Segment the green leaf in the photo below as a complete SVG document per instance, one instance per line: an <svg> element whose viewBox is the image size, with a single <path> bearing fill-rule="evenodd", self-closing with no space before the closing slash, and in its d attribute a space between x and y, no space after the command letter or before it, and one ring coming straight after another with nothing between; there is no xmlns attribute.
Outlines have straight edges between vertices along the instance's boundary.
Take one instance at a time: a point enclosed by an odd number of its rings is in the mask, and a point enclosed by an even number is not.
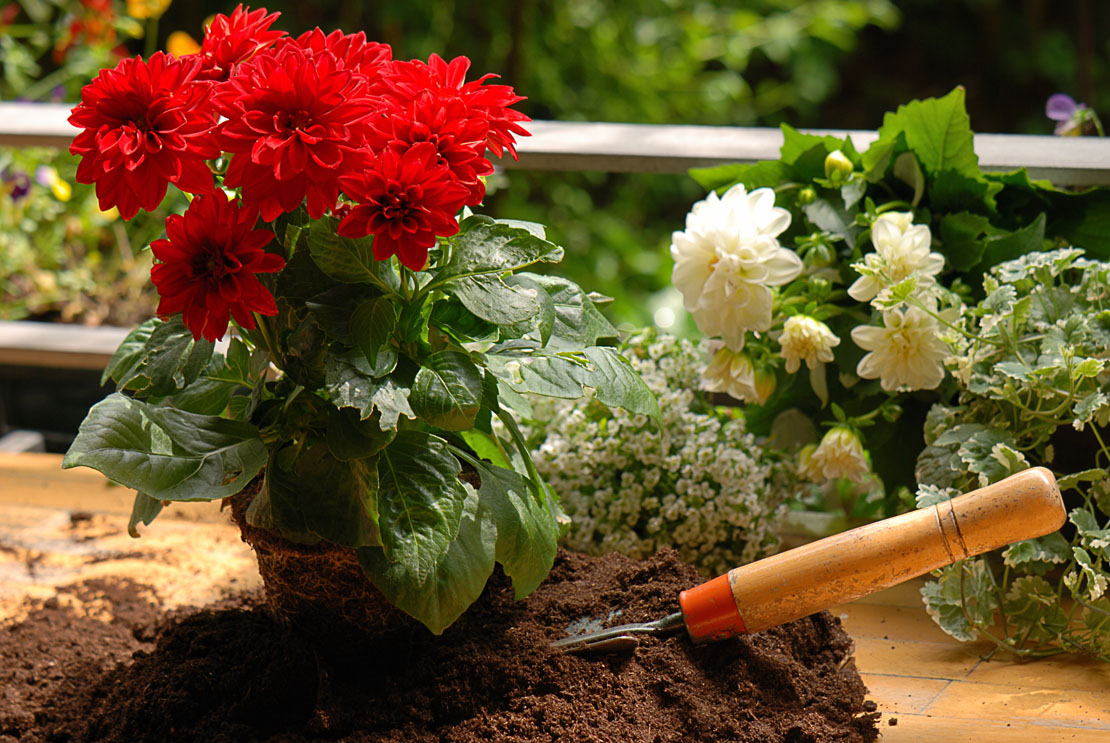
<svg viewBox="0 0 1110 743"><path fill-rule="evenodd" d="M976 180L981 176L974 148L974 140L965 104L965 90L957 88L944 97L918 100L899 106L896 112L886 114L879 132L879 141L888 142L901 133L905 136L906 146L914 153L925 172L934 177L942 171L952 171Z"/></svg>
<svg viewBox="0 0 1110 743"><path fill-rule="evenodd" d="M782 124L781 128L785 142L780 149L780 160L787 165L796 165L800 159L815 151L819 153L820 166L820 170L811 177L820 177L824 175L824 159L831 152L839 150L854 162L859 159L850 137L840 138L833 135L819 135L800 132L787 124Z"/></svg>
<svg viewBox="0 0 1110 743"><path fill-rule="evenodd" d="M374 258L371 237L352 239L339 236L336 232L337 220L326 216L313 222L308 226L307 243L312 259L322 271L332 278L345 283L373 284L385 289L395 290L398 285L398 279L389 260L379 261Z"/></svg>
<svg viewBox="0 0 1110 743"><path fill-rule="evenodd" d="M457 280L470 276L508 273L539 262L555 263L562 259L563 249L527 231L480 215L474 215L463 220L460 224L460 232L448 240L450 255L448 262L436 271L432 283L437 286L449 280Z"/></svg>
<svg viewBox="0 0 1110 743"><path fill-rule="evenodd" d="M983 558L963 561L939 570L940 578L925 584L921 590L929 614L946 633L962 641L974 641L978 636L979 632L992 624L994 611L998 606L998 600L989 568Z"/></svg>
<svg viewBox="0 0 1110 743"><path fill-rule="evenodd" d="M319 269L307 248L295 252L278 275L276 285L275 297L295 308L301 307L311 298L321 294L335 286L335 280Z"/></svg>
<svg viewBox="0 0 1110 743"><path fill-rule="evenodd" d="M360 565L373 583L393 604L420 621L437 635L455 621L480 595L494 566L495 528L489 514L479 509L478 497L469 487L463 502L457 535L436 559L426 574L422 575L406 562L390 562L382 549L359 549L358 554Z"/></svg>
<svg viewBox="0 0 1110 743"><path fill-rule="evenodd" d="M326 425L326 440L329 451L337 459L345 461L370 457L378 453L394 439L395 431L382 429L380 421L373 416L364 420L360 419L359 414L352 408L330 408Z"/></svg>
<svg viewBox="0 0 1110 743"><path fill-rule="evenodd" d="M63 461L62 467L87 466L102 472L109 478L158 500L212 500L238 493L261 469L267 461L267 451L255 427L247 423L153 406L115 392L91 408Z"/></svg>
<svg viewBox="0 0 1110 743"><path fill-rule="evenodd" d="M1012 567L1032 562L1040 562L1054 564L1062 564L1071 558L1071 546L1059 531L1048 535L1015 543L1006 548L1002 553L1005 563Z"/></svg>
<svg viewBox="0 0 1110 743"><path fill-rule="evenodd" d="M479 318L498 325L513 325L527 320L537 315L541 310L541 305L534 291L527 288L507 284L497 275L470 275L452 279L440 287L444 292L455 297L472 313Z"/></svg>
<svg viewBox="0 0 1110 743"><path fill-rule="evenodd" d="M359 307L364 303L373 302L375 298L388 302L381 294L374 297L376 290L370 287L359 285L342 285L334 285L327 290L306 300L305 305L313 318L329 337L347 345L355 345L352 325L355 321L355 313L352 313L352 307Z"/></svg>
<svg viewBox="0 0 1110 743"><path fill-rule="evenodd" d="M378 517L378 478L373 459L356 459L341 461L332 456L327 445L319 443L300 449L295 455L284 456L268 474L269 499L278 524L296 528L300 526L333 543L352 548L381 545L382 540L375 522Z"/></svg>
<svg viewBox="0 0 1110 743"><path fill-rule="evenodd" d="M614 348L597 346L585 348L585 354L596 370L584 379L584 383L595 388L597 399L606 405L620 407L633 414L643 414L652 418L661 426L661 418L657 400L648 387L627 361Z"/></svg>
<svg viewBox="0 0 1110 743"><path fill-rule="evenodd" d="M117 348L101 376L100 384L104 385L110 379L118 384L127 373L137 365L142 357L143 351L154 330L165 322L157 317L151 317L135 328L127 335L121 345Z"/></svg>
<svg viewBox="0 0 1110 743"><path fill-rule="evenodd" d="M941 216L940 224L941 251L953 268L961 272L966 272L981 262L985 246L983 239L986 234L991 234L992 228L989 219L980 215L965 211Z"/></svg>
<svg viewBox="0 0 1110 743"><path fill-rule="evenodd" d="M980 265L985 269L1013 259L1019 258L1030 253L1042 251L1045 243L1045 223L1046 217L1044 213L1040 213L1031 223L1020 229L991 236L985 239L983 257Z"/></svg>
<svg viewBox="0 0 1110 743"><path fill-rule="evenodd" d="M423 584L458 533L466 493L457 477L461 467L442 439L420 431L399 431L393 442L378 454L379 492L379 520L385 557L413 577L413 584Z"/></svg>
<svg viewBox="0 0 1110 743"><path fill-rule="evenodd" d="M136 527L140 523L149 526L152 522L163 509L163 502L137 491L127 528L130 536L134 538L141 537Z"/></svg>
<svg viewBox="0 0 1110 743"><path fill-rule="evenodd" d="M564 353L551 353L541 349L523 356L492 354L487 356L491 369L516 392L568 399L577 399L592 390L599 401L610 406L619 406L634 414L645 414L659 422L658 403L648 387L616 349L604 346L586 347L580 354Z"/></svg>
<svg viewBox="0 0 1110 743"><path fill-rule="evenodd" d="M600 340L617 339L618 331L598 310L587 294L576 283L561 277L527 273L519 275L542 288L554 306L554 318L546 346L555 350L576 350L588 346L596 345Z"/></svg>
<svg viewBox="0 0 1110 743"><path fill-rule="evenodd" d="M478 368L466 354L454 351L441 351L426 358L416 376L409 399L415 413L430 424L447 430L458 431L472 427L482 402L482 376Z"/></svg>
<svg viewBox="0 0 1110 743"><path fill-rule="evenodd" d="M722 191L743 180L744 174L750 171L754 166L750 164L730 163L716 166L690 169L687 173L707 191ZM777 160L775 161L764 161L758 164L770 167L779 166L781 170L786 168ZM787 179L775 179L776 185Z"/></svg>
<svg viewBox="0 0 1110 743"><path fill-rule="evenodd" d="M531 493L528 483L518 473L476 460L469 461L477 469L481 480L479 494L482 508L490 513L496 526L496 558L504 567L504 571L512 580L516 599L521 599L533 591L550 572L557 549L558 526L552 514Z"/></svg>
<svg viewBox="0 0 1110 743"><path fill-rule="evenodd" d="M396 327L398 315L396 305L383 295L365 301L357 306L350 319L350 330L355 345L364 355L370 367L376 367L380 350L388 345Z"/></svg>
<svg viewBox="0 0 1110 743"><path fill-rule="evenodd" d="M121 347L127 349L121 354L119 350L108 366L113 370L111 377L117 381L117 391L133 390L144 396L162 397L173 394L194 381L208 365L214 351L214 344L204 339L196 341L178 315L169 321L155 320L142 325L130 334ZM147 326L151 330L140 350L135 346L146 333ZM130 365L123 369L124 363L129 361Z"/></svg>
<svg viewBox="0 0 1110 743"><path fill-rule="evenodd" d="M416 417L409 403L409 387L390 375L397 362L397 353L379 353L378 366L372 369L361 351L353 350L342 354L328 354L325 372L325 387L336 407L353 407L359 409L363 419L369 418L375 409L381 412L381 426L383 430L395 429L400 414L412 419Z"/></svg>
<svg viewBox="0 0 1110 743"><path fill-rule="evenodd" d="M1079 484L1084 482L1093 483L1103 480L1107 475L1107 471L1102 468L1093 468L1063 476L1058 479L1058 487L1063 491L1072 488L1078 488Z"/></svg>

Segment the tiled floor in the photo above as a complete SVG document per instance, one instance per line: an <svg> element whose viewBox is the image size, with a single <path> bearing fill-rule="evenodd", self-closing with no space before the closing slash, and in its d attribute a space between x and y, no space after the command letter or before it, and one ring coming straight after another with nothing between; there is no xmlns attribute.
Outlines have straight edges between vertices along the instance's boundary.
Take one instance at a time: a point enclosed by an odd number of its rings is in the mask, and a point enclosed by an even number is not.
<svg viewBox="0 0 1110 743"><path fill-rule="evenodd" d="M881 713L885 743L1003 743L1110 742L1110 664L1071 656L1021 663L1000 657L986 662L981 659L991 645L957 643L938 629L923 611L918 592L922 581L915 581L833 609L857 643L856 663ZM0 620L10 616L24 595L52 592L54 586L110 570L157 580L163 599L172 604L197 604L217 597L228 588L255 585L258 579L251 554L215 504L182 504L169 507L146 537L131 541L124 528L133 497L130 491L109 485L98 473L85 469L62 471L58 455L0 455L0 547L0 598ZM81 539L62 542L51 536L61 529L81 528ZM94 515L72 527L74 510ZM28 552L34 551L34 576L26 570Z"/></svg>

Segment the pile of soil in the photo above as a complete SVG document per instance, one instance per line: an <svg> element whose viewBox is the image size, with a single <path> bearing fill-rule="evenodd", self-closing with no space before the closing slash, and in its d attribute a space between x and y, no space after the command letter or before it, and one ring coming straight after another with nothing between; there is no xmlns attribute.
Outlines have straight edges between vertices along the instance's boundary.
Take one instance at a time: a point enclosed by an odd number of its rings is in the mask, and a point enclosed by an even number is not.
<svg viewBox="0 0 1110 743"><path fill-rule="evenodd" d="M284 743L330 740L403 743L493 741L551 742L556 740L613 742L726 741L799 743L874 741L878 717L851 659L852 643L835 618L825 612L760 634L696 648L685 637L645 638L633 652L580 658L548 647L584 618L613 624L654 619L676 610L677 593L701 580L670 551L649 560L635 561L614 554L600 559L561 552L550 578L524 602L514 602L508 582L496 575L477 604L439 638L422 630L384 638L373 654L340 664L319 658L306 641L274 619L252 594L215 608L161 614L130 585L85 586L74 590L99 592L101 617L84 616L74 602L50 600L33 607L23 620L0 628L0 743L62 741L280 741Z"/></svg>

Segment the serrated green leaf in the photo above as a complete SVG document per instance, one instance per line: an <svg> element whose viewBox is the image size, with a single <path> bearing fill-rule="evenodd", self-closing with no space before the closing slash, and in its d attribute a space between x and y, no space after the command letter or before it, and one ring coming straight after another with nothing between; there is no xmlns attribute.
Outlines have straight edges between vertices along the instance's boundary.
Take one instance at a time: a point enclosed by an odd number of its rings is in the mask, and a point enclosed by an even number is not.
<svg viewBox="0 0 1110 743"><path fill-rule="evenodd" d="M938 579L927 583L921 590L926 606L926 610L942 630L959 640L971 641L976 639L980 630L992 625L994 612L998 607L998 598L988 565L981 559L965 560L940 570Z"/></svg>
<svg viewBox="0 0 1110 743"><path fill-rule="evenodd" d="M424 360L413 384L409 401L416 414L430 424L448 430L457 431L471 428L482 402L482 374L466 354L454 351L443 351L431 355Z"/></svg>
<svg viewBox="0 0 1110 743"><path fill-rule="evenodd" d="M951 171L975 179L981 176L974 148L974 140L965 104L965 91L961 88L957 88L944 97L912 101L899 107L895 112L886 114L879 132L880 140L888 140L898 133L904 134L907 147L914 153L925 173L934 176L944 171Z"/></svg>
<svg viewBox="0 0 1110 743"><path fill-rule="evenodd" d="M376 288L361 285L339 284L306 300L305 305L313 318L329 337L347 345L355 345L352 327L356 317L351 308L379 299L389 302L378 293Z"/></svg>
<svg viewBox="0 0 1110 743"><path fill-rule="evenodd" d="M102 472L109 478L158 500L212 500L229 496L241 490L266 464L267 451L255 427L247 423L153 406L115 392L91 408L63 461L62 467L87 466Z"/></svg>
<svg viewBox="0 0 1110 743"><path fill-rule="evenodd" d="M155 518L159 515L163 508L163 502L137 491L127 528L129 535L134 538L140 537L137 527L139 523L149 526Z"/></svg>
<svg viewBox="0 0 1110 743"><path fill-rule="evenodd" d="M435 634L440 634L462 614L480 595L493 569L496 537L494 525L490 514L479 509L477 496L471 488L467 490L456 536L436 559L426 575L422 575L407 562L390 562L382 549L362 549L358 551L359 564L373 583L393 604L420 621Z"/></svg>
<svg viewBox="0 0 1110 743"><path fill-rule="evenodd" d="M379 492L379 521L385 558L411 576L413 585L421 585L436 568L440 558L458 534L466 492L457 478L461 467L442 439L420 431L399 431L394 441L378 454Z"/></svg>
<svg viewBox="0 0 1110 743"><path fill-rule="evenodd" d="M1094 468L1072 473L1058 478L1058 486L1061 491L1073 488L1077 488L1080 483L1089 482L1098 482L1107 476L1107 471L1102 468Z"/></svg>
<svg viewBox="0 0 1110 743"><path fill-rule="evenodd" d="M1053 564L1060 564L1066 562L1071 556L1071 546L1065 538L1058 532L1033 539L1025 540L1012 544L1003 551L1002 555L1006 564L1012 567L1035 561Z"/></svg>
<svg viewBox="0 0 1110 743"><path fill-rule="evenodd" d="M820 198L804 207L804 212L808 220L821 230L843 238L851 244L858 229L854 225L854 221L845 209L826 199Z"/></svg>

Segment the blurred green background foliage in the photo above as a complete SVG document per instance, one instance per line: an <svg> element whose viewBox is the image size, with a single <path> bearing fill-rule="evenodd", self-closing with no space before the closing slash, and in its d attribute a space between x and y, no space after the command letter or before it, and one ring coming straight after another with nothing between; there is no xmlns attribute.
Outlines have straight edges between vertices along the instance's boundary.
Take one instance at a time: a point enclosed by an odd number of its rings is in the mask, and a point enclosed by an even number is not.
<svg viewBox="0 0 1110 743"><path fill-rule="evenodd" d="M352 0L274 1L264 4L283 15L276 25L294 35L314 27L364 30L370 38L392 44L396 58L468 55L474 75L494 71L528 98L519 107L535 119L718 125L877 128L885 112L912 98L941 94L963 84L976 131L1050 133L1053 125L1043 116L1046 97L1064 91L1100 111L1110 109L1110 87L1098 87L1110 63L1110 5L1096 0L899 0L487 0L411 0L370 4ZM673 316L681 333L684 314L670 284L669 233L682 227L686 211L704 192L687 176L511 171L494 179L485 210L494 215L542 221L568 253L560 269L585 286L616 298L609 316L632 327ZM0 98L76 100L80 87L117 53L164 47L172 31L185 31L200 40L205 17L233 9L227 0L128 0L21 0L0 5ZM164 8L157 22L145 17Z"/></svg>

